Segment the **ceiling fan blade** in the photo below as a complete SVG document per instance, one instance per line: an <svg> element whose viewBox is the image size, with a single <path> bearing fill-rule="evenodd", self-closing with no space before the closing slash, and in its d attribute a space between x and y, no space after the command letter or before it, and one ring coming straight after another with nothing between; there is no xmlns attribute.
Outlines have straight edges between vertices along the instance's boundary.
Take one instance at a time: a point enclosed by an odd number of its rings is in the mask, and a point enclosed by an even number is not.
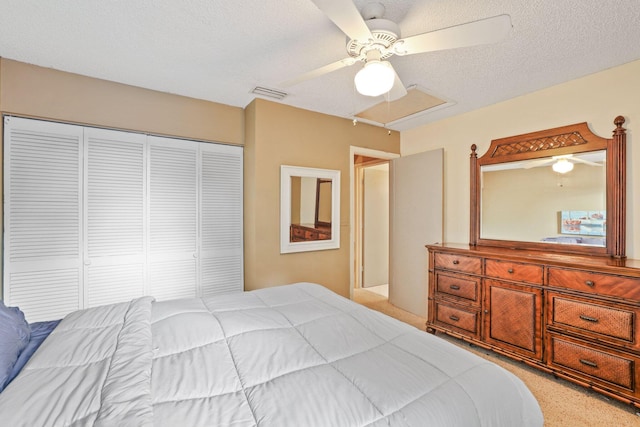
<svg viewBox="0 0 640 427"><path fill-rule="evenodd" d="M359 11L351 0L312 0L314 4L350 38L354 40L365 42L373 38L371 33Z"/></svg>
<svg viewBox="0 0 640 427"><path fill-rule="evenodd" d="M392 87L385 97L386 97L388 102L395 101L407 95L407 91L404 85L399 77L397 73L394 68L395 79Z"/></svg>
<svg viewBox="0 0 640 427"><path fill-rule="evenodd" d="M393 48L394 53L398 55L404 55L435 51L497 42L507 36L512 27L511 20L509 15L504 14L498 16L463 24L413 36L398 40L394 43Z"/></svg>
<svg viewBox="0 0 640 427"><path fill-rule="evenodd" d="M278 87L287 87L295 85L307 80L309 80L320 76L337 70L344 67L352 65L356 62L356 58L348 57L316 69L310 71L289 80L280 83Z"/></svg>
<svg viewBox="0 0 640 427"><path fill-rule="evenodd" d="M588 160L582 159L578 157L573 157L569 160L578 162L592 166L603 166L603 164L594 162Z"/></svg>
<svg viewBox="0 0 640 427"><path fill-rule="evenodd" d="M523 169L527 169L543 166L553 163L558 160L551 158L545 158L545 159L526 161L522 167Z"/></svg>

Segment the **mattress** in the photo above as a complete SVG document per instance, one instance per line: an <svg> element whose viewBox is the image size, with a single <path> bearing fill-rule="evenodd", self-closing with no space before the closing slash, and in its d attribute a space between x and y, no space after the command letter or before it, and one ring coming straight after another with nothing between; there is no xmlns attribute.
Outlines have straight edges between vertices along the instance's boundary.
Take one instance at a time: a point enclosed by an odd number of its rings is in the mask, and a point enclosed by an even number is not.
<svg viewBox="0 0 640 427"><path fill-rule="evenodd" d="M124 303L81 310L66 316L0 396L0 413L4 425L19 426L356 426L543 426L543 419L538 403L521 380L500 367L439 338L339 296L317 284L301 283L229 295L157 302L148 296Z"/></svg>

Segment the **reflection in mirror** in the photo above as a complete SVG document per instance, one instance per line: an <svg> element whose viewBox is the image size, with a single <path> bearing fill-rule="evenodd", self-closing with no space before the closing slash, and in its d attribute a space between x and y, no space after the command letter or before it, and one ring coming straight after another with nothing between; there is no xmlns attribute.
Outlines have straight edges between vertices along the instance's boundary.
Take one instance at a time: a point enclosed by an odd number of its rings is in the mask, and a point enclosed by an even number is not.
<svg viewBox="0 0 640 427"><path fill-rule="evenodd" d="M480 166L480 191L481 239L488 239L582 245L602 247L606 246L606 150L594 151Z"/></svg>
<svg viewBox="0 0 640 427"><path fill-rule="evenodd" d="M316 191L315 214L315 227L331 227L331 199L332 181L328 179L323 179L317 178Z"/></svg>
<svg viewBox="0 0 640 427"><path fill-rule="evenodd" d="M282 165L281 173L281 253L308 251L339 248L339 207L340 171L289 166Z"/></svg>
<svg viewBox="0 0 640 427"><path fill-rule="evenodd" d="M319 240L326 240L331 238L331 196L332 180L312 177L291 176L291 212L290 235L290 242L295 242Z"/></svg>

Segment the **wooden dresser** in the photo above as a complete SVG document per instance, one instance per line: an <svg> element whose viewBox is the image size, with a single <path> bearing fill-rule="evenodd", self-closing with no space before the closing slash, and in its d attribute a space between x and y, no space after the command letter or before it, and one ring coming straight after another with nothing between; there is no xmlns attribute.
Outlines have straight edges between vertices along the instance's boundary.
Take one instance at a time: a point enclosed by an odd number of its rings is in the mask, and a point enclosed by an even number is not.
<svg viewBox="0 0 640 427"><path fill-rule="evenodd" d="M326 240L331 240L331 227L322 227L324 226L313 227L313 225L291 224L290 227L290 241L293 242L307 241Z"/></svg>
<svg viewBox="0 0 640 427"><path fill-rule="evenodd" d="M442 332L492 350L634 405L640 407L640 261L553 253L542 251L446 244L427 245L429 257L429 287L427 331Z"/></svg>

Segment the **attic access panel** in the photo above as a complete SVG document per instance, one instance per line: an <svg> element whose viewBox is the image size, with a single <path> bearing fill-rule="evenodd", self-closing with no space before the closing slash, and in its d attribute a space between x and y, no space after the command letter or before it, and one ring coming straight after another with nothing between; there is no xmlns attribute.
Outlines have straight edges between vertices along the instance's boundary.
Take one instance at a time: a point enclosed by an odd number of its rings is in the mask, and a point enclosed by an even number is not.
<svg viewBox="0 0 640 427"><path fill-rule="evenodd" d="M407 95L395 101L389 102L383 101L371 107L356 114L355 117L365 120L368 120L383 124L388 124L431 109L449 104L450 102L439 98L424 91L417 87L414 87L407 90Z"/></svg>

